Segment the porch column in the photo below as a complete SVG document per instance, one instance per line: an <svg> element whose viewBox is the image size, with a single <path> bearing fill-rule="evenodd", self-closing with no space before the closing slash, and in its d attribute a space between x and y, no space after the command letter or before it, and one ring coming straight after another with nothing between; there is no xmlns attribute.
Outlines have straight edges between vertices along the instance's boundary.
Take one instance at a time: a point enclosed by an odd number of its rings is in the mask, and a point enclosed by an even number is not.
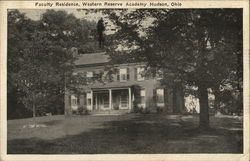
<svg viewBox="0 0 250 161"><path fill-rule="evenodd" d="M98 103L97 96L97 92L95 95L95 110L99 110L97 109L98 107Z"/></svg>
<svg viewBox="0 0 250 161"><path fill-rule="evenodd" d="M91 89L91 91L87 93L86 102L87 100L87 109L89 110L93 110L93 92Z"/></svg>
<svg viewBox="0 0 250 161"><path fill-rule="evenodd" d="M132 105L131 96L131 88L128 88L128 92L129 96L128 95L129 99L128 97L129 105L129 109L132 109Z"/></svg>
<svg viewBox="0 0 250 161"><path fill-rule="evenodd" d="M113 90L109 89L109 107L111 110L112 106L112 91Z"/></svg>
<svg viewBox="0 0 250 161"><path fill-rule="evenodd" d="M92 89L90 93L91 95L91 110L93 110L93 99L94 101L93 96L93 92Z"/></svg>
<svg viewBox="0 0 250 161"><path fill-rule="evenodd" d="M71 101L71 97L69 91L65 88L64 103L64 109L65 107L64 114L67 115L71 115L72 114Z"/></svg>

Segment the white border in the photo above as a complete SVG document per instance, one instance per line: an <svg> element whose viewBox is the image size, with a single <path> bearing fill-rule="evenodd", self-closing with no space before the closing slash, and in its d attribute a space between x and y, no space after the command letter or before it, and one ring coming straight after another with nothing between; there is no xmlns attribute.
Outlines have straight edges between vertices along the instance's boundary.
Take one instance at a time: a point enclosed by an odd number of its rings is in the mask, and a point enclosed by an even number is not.
<svg viewBox="0 0 250 161"><path fill-rule="evenodd" d="M168 7L171 8L243 8L243 33L244 44L243 48L244 54L244 90L243 88L244 97L244 154L160 154L126 155L115 154L96 155L6 155L7 136L6 99L7 90L6 86L7 78L7 33L7 9L15 8L22 9L48 9L48 7L35 7L34 3L39 1L0 1L0 41L1 39L0 48L1 53L0 56L0 88L1 92L0 94L1 116L0 130L1 132L1 156L0 160L6 160L10 161L15 160L25 161L42 160L62 160L60 161L69 160L107 160L111 161L122 160L149 160L147 161L156 160L169 160L173 161L188 160L200 160L205 161L209 160L228 161L244 161L249 160L249 91L249 0L231 1L190 1L168 1L171 2L181 2L183 6L179 7ZM52 7L55 8L76 8L74 7ZM46 2L51 2L55 3L57 1L43 1ZM63 1L64 2L77 2L77 1ZM130 1L117 1L125 3ZM151 2L149 1L136 1L139 2ZM96 2L105 2L103 1L93 1ZM91 7L94 8L103 8L101 7ZM78 1L80 4L84 1ZM161 2L167 2L165 1L158 1ZM113 8L111 7L104 7L107 8ZM137 6L132 8L138 8Z"/></svg>

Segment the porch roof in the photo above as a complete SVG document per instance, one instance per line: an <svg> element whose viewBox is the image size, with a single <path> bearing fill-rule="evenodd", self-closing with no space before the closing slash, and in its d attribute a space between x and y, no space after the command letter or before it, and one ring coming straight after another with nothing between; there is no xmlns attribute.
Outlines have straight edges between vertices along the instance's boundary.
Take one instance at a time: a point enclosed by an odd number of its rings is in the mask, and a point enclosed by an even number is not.
<svg viewBox="0 0 250 161"><path fill-rule="evenodd" d="M124 82L124 85L123 82L114 82L112 83L103 84L99 84L89 85L88 87L93 90L101 90L116 89L120 89L129 88L134 85L135 85L134 83Z"/></svg>

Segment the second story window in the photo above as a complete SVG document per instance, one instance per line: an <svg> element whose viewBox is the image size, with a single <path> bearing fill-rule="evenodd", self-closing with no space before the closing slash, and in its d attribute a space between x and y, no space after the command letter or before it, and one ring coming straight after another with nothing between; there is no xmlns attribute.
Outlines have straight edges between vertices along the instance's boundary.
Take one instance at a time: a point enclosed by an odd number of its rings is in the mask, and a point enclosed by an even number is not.
<svg viewBox="0 0 250 161"><path fill-rule="evenodd" d="M93 76L93 72L89 72L89 70L86 74L87 79L88 78L92 78Z"/></svg>
<svg viewBox="0 0 250 161"><path fill-rule="evenodd" d="M93 83L93 72L92 71L88 71L86 74L87 80L87 84L89 84Z"/></svg>
<svg viewBox="0 0 250 161"><path fill-rule="evenodd" d="M129 75L129 68L123 68L119 70L119 74L117 76L117 80L120 80L121 82L129 80L130 76Z"/></svg>
<svg viewBox="0 0 250 161"><path fill-rule="evenodd" d="M163 79L163 71L162 70L158 70L156 73L156 80L160 80Z"/></svg>
<svg viewBox="0 0 250 161"><path fill-rule="evenodd" d="M135 80L141 81L145 80L144 73L145 73L145 69L142 67L137 67L139 68L135 68Z"/></svg>

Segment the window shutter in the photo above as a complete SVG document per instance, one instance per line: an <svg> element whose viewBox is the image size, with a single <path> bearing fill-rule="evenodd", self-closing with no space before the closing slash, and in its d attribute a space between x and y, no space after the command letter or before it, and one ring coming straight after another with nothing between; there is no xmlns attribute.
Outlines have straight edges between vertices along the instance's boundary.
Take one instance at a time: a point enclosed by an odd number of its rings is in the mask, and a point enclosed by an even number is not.
<svg viewBox="0 0 250 161"><path fill-rule="evenodd" d="M147 72L145 68L144 69L144 74L143 72L145 79L145 80L149 80L150 76L150 72Z"/></svg>
<svg viewBox="0 0 250 161"><path fill-rule="evenodd" d="M77 105L81 104L80 103L80 97L81 96L77 95Z"/></svg>
<svg viewBox="0 0 250 161"><path fill-rule="evenodd" d="M164 88L164 104L167 109L168 97L168 92L166 88Z"/></svg>
<svg viewBox="0 0 250 161"><path fill-rule="evenodd" d="M117 81L120 81L120 75L121 74L117 73Z"/></svg>
<svg viewBox="0 0 250 161"><path fill-rule="evenodd" d="M156 90L158 89L153 89L153 99L156 106L157 100L157 95Z"/></svg>
<svg viewBox="0 0 250 161"><path fill-rule="evenodd" d="M69 100L69 106L73 105L71 103L71 95L68 96Z"/></svg>
<svg viewBox="0 0 250 161"><path fill-rule="evenodd" d="M134 68L134 80L137 80L137 68Z"/></svg>
<svg viewBox="0 0 250 161"><path fill-rule="evenodd" d="M131 79L130 78L130 72L128 67L127 69L127 80Z"/></svg>
<svg viewBox="0 0 250 161"><path fill-rule="evenodd" d="M94 83L96 78L96 74L95 71L92 71L92 73L91 82Z"/></svg>

